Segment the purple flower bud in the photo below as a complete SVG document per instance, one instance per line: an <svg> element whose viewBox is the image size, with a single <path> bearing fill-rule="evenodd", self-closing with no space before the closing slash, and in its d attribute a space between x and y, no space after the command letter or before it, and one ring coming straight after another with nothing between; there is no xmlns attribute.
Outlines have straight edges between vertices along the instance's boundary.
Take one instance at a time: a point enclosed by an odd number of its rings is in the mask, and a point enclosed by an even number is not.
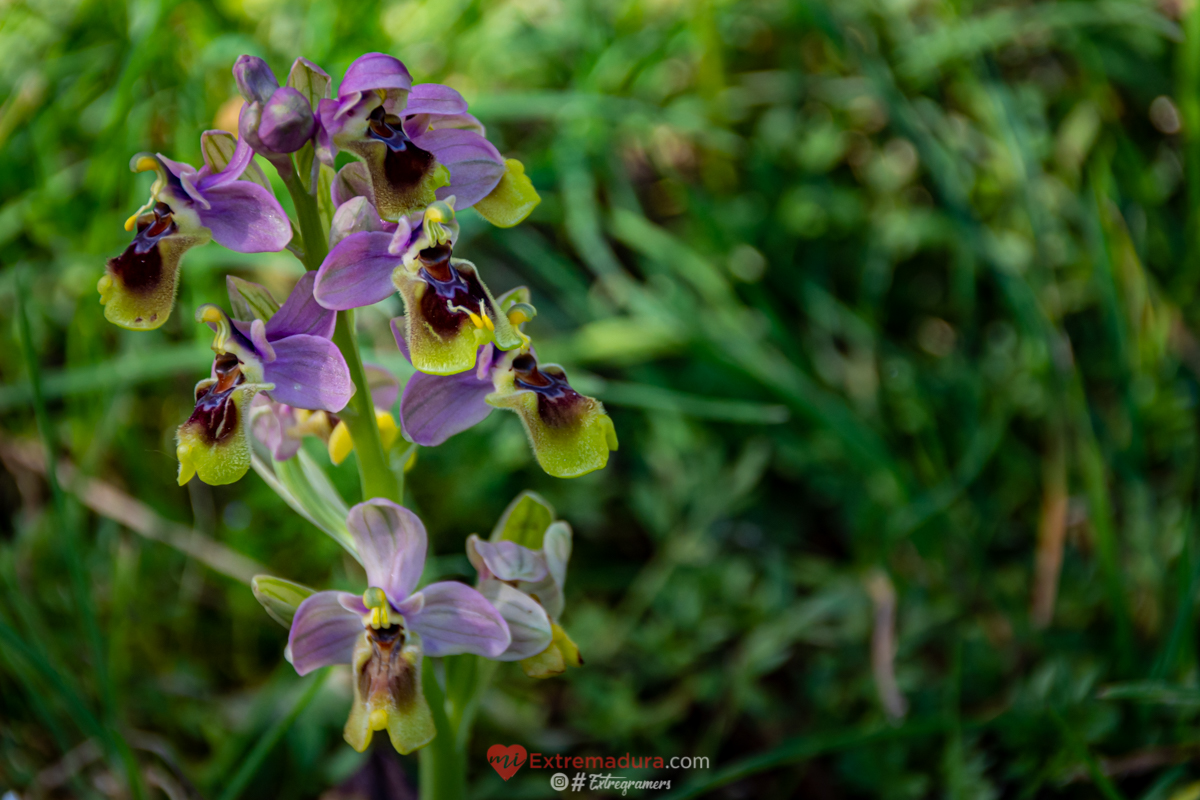
<svg viewBox="0 0 1200 800"><path fill-rule="evenodd" d="M283 87L275 91L263 107L257 135L265 145L276 152L289 153L297 151L312 138L316 123L310 103L298 90L288 87Z"/></svg>
<svg viewBox="0 0 1200 800"><path fill-rule="evenodd" d="M233 68L233 73L240 93L247 103L256 102L265 103L280 85L273 72L263 59L247 55L241 55L237 60Z"/></svg>

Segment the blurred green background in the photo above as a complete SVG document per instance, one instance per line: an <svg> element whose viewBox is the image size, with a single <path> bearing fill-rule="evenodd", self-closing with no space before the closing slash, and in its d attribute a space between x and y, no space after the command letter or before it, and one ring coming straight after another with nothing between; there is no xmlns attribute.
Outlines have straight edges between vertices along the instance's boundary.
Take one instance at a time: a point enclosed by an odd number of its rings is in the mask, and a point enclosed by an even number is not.
<svg viewBox="0 0 1200 800"><path fill-rule="evenodd" d="M542 352L608 405L622 443L606 470L572 482L550 479L535 467L516 418L503 413L417 458L408 499L429 527L437 572L465 575L464 537L487 530L518 490L540 491L576 529L564 620L588 663L561 678L535 683L508 664L484 705L469 759L475 797L553 797L546 772L523 771L505 785L484 761L488 745L516 743L544 753L709 756L712 769L656 773L680 789L726 798L1198 797L1200 697L1196 608L1200 574L1197 399L1200 383L1200 11L1191 0L991 3L966 0L564 0L355 2L10 0L0 4L0 651L0 786L23 797L121 797L125 769L138 768L154 796L218 798L256 743L269 741L306 686L281 658L286 633L262 612L243 580L260 569L322 587L352 583L354 566L336 545L289 510L254 473L232 487L176 486L173 435L210 360L211 333L190 321L197 304L223 301L227 272L285 291L303 269L288 253L246 257L209 244L186 255L177 312L155 333L127 333L104 322L95 287L105 260L128 243L121 222L146 199L150 177L127 172L129 156L146 149L199 164L199 134L236 110L230 66L240 53L263 55L280 75L302 54L335 75L367 50L400 56L418 81L446 81L465 95L503 153L523 160L544 201L525 225L501 232L467 212L457 254L477 262L495 292L528 284L540 313L529 329ZM360 757L341 741L350 683L336 674L264 757L243 797L403 797L394 766L415 778L417 761L378 748ZM67 498L56 514L36 428L30 369L39 370ZM387 326L397 302L358 315L369 359L398 366ZM335 474L349 501L358 501L353 463ZM19 330L19 297L31 324L32 366Z"/></svg>

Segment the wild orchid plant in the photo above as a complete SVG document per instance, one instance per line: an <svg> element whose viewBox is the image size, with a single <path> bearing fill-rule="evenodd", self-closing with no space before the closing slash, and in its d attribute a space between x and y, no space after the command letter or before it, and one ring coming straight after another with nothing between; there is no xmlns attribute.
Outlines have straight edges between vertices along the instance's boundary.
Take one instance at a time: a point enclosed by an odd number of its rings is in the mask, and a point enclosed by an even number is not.
<svg viewBox="0 0 1200 800"><path fill-rule="evenodd" d="M416 84L400 60L373 52L350 64L334 96L330 76L306 59L297 59L283 87L263 59L242 55L232 70L243 99L238 137L218 130L201 134L201 169L151 153L133 157L132 170L157 172L150 199L126 223L136 236L124 252L110 260L98 286L107 319L133 331L159 328L173 311L183 253L212 239L238 252L292 251L308 269L282 304L260 285L229 276L229 310L203 304L194 315L214 331L212 374L197 384L195 410L178 429L179 482L232 483L254 468L292 507L343 545L363 566L368 584L363 594L314 590L277 577L258 576L252 589L268 613L290 629L285 655L300 675L334 664L352 666L354 695L344 739L359 752L382 730L401 754L422 749L422 795L428 798L462 796L463 756L476 706L496 661L519 661L527 675L545 679L583 662L560 623L572 531L541 498L527 491L514 500L487 541L473 535L464 544L479 577L475 587L451 581L421 585L427 546L424 525L403 503L403 477L418 446L435 447L502 407L518 412L540 466L552 476L575 477L603 467L618 442L602 404L573 390L560 366L540 363L523 325L537 314L522 286L495 297L475 264L455 256L459 213L470 207L497 227L521 223L541 200L519 161L502 157L457 91L437 84ZM354 309L379 302L399 292L407 313L391 322L396 344L417 371L404 388L386 370L361 363L353 319ZM322 438L335 465L355 451L364 501L348 509L316 461L300 447L305 435ZM253 155L273 165L294 202L295 218L289 219ZM354 159L335 171L339 151ZM443 660L441 682L429 659Z"/></svg>

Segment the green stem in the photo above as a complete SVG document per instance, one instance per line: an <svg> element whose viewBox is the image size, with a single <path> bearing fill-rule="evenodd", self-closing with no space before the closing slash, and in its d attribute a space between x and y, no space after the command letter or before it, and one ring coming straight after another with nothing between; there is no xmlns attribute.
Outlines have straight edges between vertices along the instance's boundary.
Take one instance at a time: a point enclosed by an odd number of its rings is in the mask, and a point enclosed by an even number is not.
<svg viewBox="0 0 1200 800"><path fill-rule="evenodd" d="M383 498L402 503L401 487L383 448L370 391L358 346L353 311L343 311L338 313L333 341L339 347L348 366L356 391L348 406L339 414L349 429L356 454L363 499ZM327 233L321 220L316 197L305 189L294 169L278 170L293 200L304 245L305 264L308 270L318 269L328 253Z"/></svg>
<svg viewBox="0 0 1200 800"><path fill-rule="evenodd" d="M236 800L247 784L255 775L266 757L299 716L312 701L324 683L330 671L326 669L319 673L300 696L288 714L276 722L260 739L221 794L219 800Z"/></svg>
<svg viewBox="0 0 1200 800"><path fill-rule="evenodd" d="M466 766L463 754L456 746L455 731L446 713L445 698L437 679L431 659L423 659L422 688L430 707L437 732L435 738L419 752L419 783L421 800L463 800L466 796Z"/></svg>

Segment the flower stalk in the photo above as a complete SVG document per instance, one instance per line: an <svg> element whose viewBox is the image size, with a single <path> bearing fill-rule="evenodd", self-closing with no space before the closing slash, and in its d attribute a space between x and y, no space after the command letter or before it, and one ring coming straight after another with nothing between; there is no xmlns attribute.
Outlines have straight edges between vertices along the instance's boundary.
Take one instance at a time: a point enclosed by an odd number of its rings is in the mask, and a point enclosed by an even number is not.
<svg viewBox="0 0 1200 800"><path fill-rule="evenodd" d="M384 451L354 326L354 311L348 310L338 314L333 341L341 351L349 369L356 391L342 414L355 445L363 499L384 498L398 503L402 502L402 486ZM293 200L303 244L305 265L308 270L318 269L328 253L328 242L315 195L305 189L296 170L292 169L279 171Z"/></svg>
<svg viewBox="0 0 1200 800"><path fill-rule="evenodd" d="M423 687L430 705L437 734L431 742L419 752L419 787L421 800L460 800L466 796L465 778L466 768L464 751L458 747L456 733L446 712L446 699L440 686L431 660L426 659L424 663Z"/></svg>

